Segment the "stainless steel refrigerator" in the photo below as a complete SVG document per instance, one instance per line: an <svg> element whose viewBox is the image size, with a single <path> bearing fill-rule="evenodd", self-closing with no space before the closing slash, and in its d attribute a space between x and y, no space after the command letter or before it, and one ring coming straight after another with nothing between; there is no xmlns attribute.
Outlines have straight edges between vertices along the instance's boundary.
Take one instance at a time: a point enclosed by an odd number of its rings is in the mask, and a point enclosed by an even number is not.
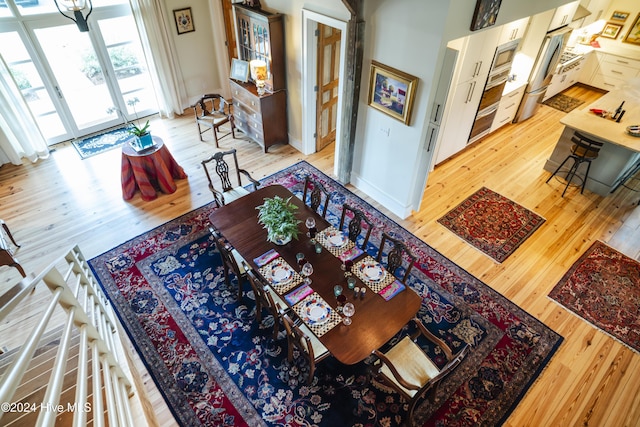
<svg viewBox="0 0 640 427"><path fill-rule="evenodd" d="M572 29L566 27L547 33L535 63L524 95L520 104L513 123L517 123L527 119L534 115L537 111L554 74L560 57L566 46L568 40L571 34Z"/></svg>

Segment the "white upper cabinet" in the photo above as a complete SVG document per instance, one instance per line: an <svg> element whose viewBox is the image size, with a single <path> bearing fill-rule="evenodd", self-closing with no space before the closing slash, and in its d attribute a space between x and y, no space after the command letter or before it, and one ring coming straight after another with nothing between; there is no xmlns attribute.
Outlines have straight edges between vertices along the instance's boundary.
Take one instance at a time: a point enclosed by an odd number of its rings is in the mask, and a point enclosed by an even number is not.
<svg viewBox="0 0 640 427"><path fill-rule="evenodd" d="M580 20L575 22L577 22L576 28L584 27L598 20L603 19L607 20L611 17L605 16L605 12L608 10L612 0L581 0L579 4L588 10L591 14Z"/></svg>
<svg viewBox="0 0 640 427"><path fill-rule="evenodd" d="M500 37L498 41L498 46L515 40L524 37L527 28L529 17L528 17L508 23L502 26Z"/></svg>
<svg viewBox="0 0 640 427"><path fill-rule="evenodd" d="M576 1L566 4L557 8L549 26L548 31L556 29L569 24L572 20L575 13L579 6L580 2L576 0Z"/></svg>
<svg viewBox="0 0 640 427"><path fill-rule="evenodd" d="M479 79L483 80L482 85L488 75L491 64L501 32L499 27L487 30L480 33L465 37L462 50L463 54L458 57L462 57L462 64L458 76L458 84L475 79Z"/></svg>

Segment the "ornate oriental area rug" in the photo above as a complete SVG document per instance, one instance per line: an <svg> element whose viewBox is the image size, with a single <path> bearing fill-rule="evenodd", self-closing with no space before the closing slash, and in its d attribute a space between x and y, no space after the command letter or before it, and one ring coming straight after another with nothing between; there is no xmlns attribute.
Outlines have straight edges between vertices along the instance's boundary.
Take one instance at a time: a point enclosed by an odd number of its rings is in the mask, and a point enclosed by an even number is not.
<svg viewBox="0 0 640 427"><path fill-rule="evenodd" d="M86 138L82 140L72 142L82 159L84 159L119 147L132 138L132 135L128 132L126 127L122 127L102 134Z"/></svg>
<svg viewBox="0 0 640 427"><path fill-rule="evenodd" d="M502 262L511 254L545 222L544 218L491 190L483 187L437 221L467 242L498 262Z"/></svg>
<svg viewBox="0 0 640 427"><path fill-rule="evenodd" d="M219 256L208 232L208 214L215 208L210 204L182 216L125 243L91 260L90 265L113 304L119 317L179 423L184 426L392 426L400 426L405 420L407 405L397 394L368 380L368 360L346 367L330 357L318 364L311 385L306 384L308 369L304 358L298 357L288 364L285 336L272 337L273 318L263 313L263 325L256 323L254 295L247 289L241 302L236 302L235 278L231 289L226 288ZM562 337L446 258L342 186L307 163L301 162L262 180L263 185L282 184L301 198L304 176L311 175L333 192L327 217L334 226L338 224L343 203L347 202L363 210L375 225L367 251L375 254L383 230L402 238L419 260L407 282L424 300L418 315L433 332L448 342L456 352L466 341L473 345L472 351L455 372L444 380L435 404L424 402L418 409L421 425L472 426L495 426L504 421L556 351Z"/></svg>
<svg viewBox="0 0 640 427"><path fill-rule="evenodd" d="M599 241L595 241L592 245L574 264L549 294L551 298L590 323L622 342L634 350L640 353L640 263Z"/></svg>
<svg viewBox="0 0 640 427"><path fill-rule="evenodd" d="M564 112L569 112L576 108L584 103L584 101L566 95L559 93L561 94L557 94L543 102L543 104Z"/></svg>

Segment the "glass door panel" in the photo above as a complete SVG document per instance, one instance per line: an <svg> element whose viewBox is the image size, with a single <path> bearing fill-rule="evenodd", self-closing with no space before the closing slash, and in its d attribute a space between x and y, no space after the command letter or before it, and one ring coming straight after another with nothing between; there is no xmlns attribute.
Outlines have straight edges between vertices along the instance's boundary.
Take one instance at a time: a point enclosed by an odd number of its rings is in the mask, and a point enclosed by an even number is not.
<svg viewBox="0 0 640 427"><path fill-rule="evenodd" d="M63 97L79 133L84 134L119 123L122 120L116 120L108 113L108 109L114 105L110 92L106 83L102 68L89 38L89 33L79 32L75 24L45 28L36 28L34 32L56 81L60 97Z"/></svg>
<svg viewBox="0 0 640 427"><path fill-rule="evenodd" d="M116 18L102 19L98 21L99 26L113 71L116 78L121 97L126 107L117 107L122 111L126 111L127 120L131 120L157 112L156 101L141 44L137 34L136 25L132 16L122 16Z"/></svg>
<svg viewBox="0 0 640 427"><path fill-rule="evenodd" d="M29 107L38 125L43 136L50 142L60 142L67 136L67 132L41 77L22 40L16 31L0 33L0 53L6 62L13 77Z"/></svg>

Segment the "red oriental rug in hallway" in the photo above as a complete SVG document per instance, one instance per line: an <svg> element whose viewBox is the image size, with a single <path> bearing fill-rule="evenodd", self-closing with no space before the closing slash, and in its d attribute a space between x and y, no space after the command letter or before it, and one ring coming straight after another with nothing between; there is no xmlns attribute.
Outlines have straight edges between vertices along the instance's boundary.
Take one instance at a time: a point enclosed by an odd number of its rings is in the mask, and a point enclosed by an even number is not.
<svg viewBox="0 0 640 427"><path fill-rule="evenodd" d="M510 255L544 223L545 219L531 211L503 196L483 186L482 188L467 198L460 204L437 221L464 240L496 261L501 263Z"/></svg>
<svg viewBox="0 0 640 427"><path fill-rule="evenodd" d="M574 264L554 288L548 296L582 318L640 353L640 263L597 240Z"/></svg>

